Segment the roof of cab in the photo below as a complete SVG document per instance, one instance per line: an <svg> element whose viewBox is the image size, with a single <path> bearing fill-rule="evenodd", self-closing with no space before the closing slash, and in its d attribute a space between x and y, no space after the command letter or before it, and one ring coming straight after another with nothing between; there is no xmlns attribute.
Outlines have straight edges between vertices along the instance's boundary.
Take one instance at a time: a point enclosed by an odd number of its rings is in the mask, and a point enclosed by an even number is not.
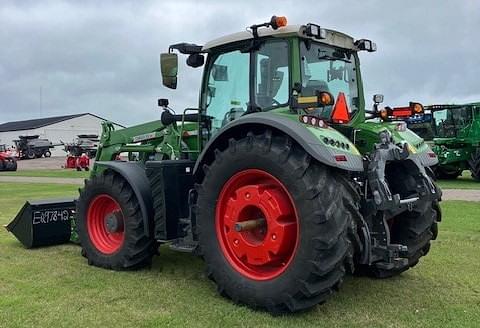
<svg viewBox="0 0 480 328"><path fill-rule="evenodd" d="M327 37L324 39L316 39L312 37L308 37L305 33L306 25L287 25L287 26L279 28L275 30L270 27L266 28L258 28L258 37L265 37L269 36L276 37L284 37L296 35L302 37L311 39L323 43L343 48L354 50L359 50L354 44L354 39L346 34L337 31L326 29L327 33ZM208 42L203 46L202 51L207 52L211 49L224 45L253 38L252 32L248 30L235 33L218 38Z"/></svg>

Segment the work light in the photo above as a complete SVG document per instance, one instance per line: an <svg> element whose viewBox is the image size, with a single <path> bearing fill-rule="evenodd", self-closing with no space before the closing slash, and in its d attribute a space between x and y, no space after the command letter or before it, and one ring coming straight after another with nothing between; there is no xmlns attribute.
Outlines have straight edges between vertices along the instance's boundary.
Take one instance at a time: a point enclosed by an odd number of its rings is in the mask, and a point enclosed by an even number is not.
<svg viewBox="0 0 480 328"><path fill-rule="evenodd" d="M355 46L357 46L359 50L364 50L370 52L375 52L377 49L376 43L375 43L370 40L365 39L361 39L354 42Z"/></svg>
<svg viewBox="0 0 480 328"><path fill-rule="evenodd" d="M307 36L313 37L319 39L325 39L326 37L326 30L321 28L319 25L310 23L306 25L306 29L305 32Z"/></svg>

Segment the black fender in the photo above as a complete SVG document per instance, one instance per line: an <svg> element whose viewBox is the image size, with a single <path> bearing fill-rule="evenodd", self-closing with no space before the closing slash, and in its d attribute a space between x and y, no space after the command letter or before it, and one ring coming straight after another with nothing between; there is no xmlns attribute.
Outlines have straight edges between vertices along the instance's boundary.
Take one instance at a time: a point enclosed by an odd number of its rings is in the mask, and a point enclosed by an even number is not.
<svg viewBox="0 0 480 328"><path fill-rule="evenodd" d="M205 164L213 160L214 150L225 148L228 143L228 139L240 135L245 135L249 131L260 132L270 129L288 135L316 160L329 166L338 168L343 170L360 172L364 170L363 161L361 155L356 155L341 149L337 149L333 150L316 137L306 129L301 126L301 123L279 115L264 113L253 113L244 116L231 122L218 131L215 136L211 138L200 154L194 169L194 173L197 177L201 172L200 168ZM335 155L344 155L347 161L335 161Z"/></svg>
<svg viewBox="0 0 480 328"><path fill-rule="evenodd" d="M416 161L418 160L424 167L430 167L438 164L438 158L435 154L431 149L427 149L429 150L422 152L409 155L409 159Z"/></svg>
<svg viewBox="0 0 480 328"><path fill-rule="evenodd" d="M152 194L149 181L146 175L145 168L142 164L129 162L115 161L99 161L94 164L99 166L100 171L106 170L110 170L122 176L130 185L139 203L139 204L144 222L145 231L149 236L153 236L153 216L154 214Z"/></svg>

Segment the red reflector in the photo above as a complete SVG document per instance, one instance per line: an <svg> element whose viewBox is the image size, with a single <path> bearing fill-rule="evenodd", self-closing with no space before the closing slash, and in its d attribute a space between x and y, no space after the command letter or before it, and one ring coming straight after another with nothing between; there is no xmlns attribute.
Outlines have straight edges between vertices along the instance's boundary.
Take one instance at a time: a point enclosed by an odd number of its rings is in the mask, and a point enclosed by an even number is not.
<svg viewBox="0 0 480 328"><path fill-rule="evenodd" d="M339 92L338 96L331 115L332 121L335 123L345 123L350 121L350 118L347 104L345 96L343 92Z"/></svg>
<svg viewBox="0 0 480 328"><path fill-rule="evenodd" d="M347 161L347 157L344 155L335 155L334 157L336 161L340 162L344 162Z"/></svg>
<svg viewBox="0 0 480 328"><path fill-rule="evenodd" d="M394 107L392 111L392 116L397 117L408 117L412 115L412 112L410 107Z"/></svg>
<svg viewBox="0 0 480 328"><path fill-rule="evenodd" d="M432 152L430 152L429 151L428 156L432 158L436 158L436 154Z"/></svg>

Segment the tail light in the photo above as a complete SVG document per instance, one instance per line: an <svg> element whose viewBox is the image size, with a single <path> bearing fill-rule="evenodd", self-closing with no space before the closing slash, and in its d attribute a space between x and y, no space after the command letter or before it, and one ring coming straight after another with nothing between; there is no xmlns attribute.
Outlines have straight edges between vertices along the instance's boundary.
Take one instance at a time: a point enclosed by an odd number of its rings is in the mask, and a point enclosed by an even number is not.
<svg viewBox="0 0 480 328"><path fill-rule="evenodd" d="M299 118L302 123L313 126L321 128L327 128L328 126L325 122L324 120L318 118L318 117L306 115L301 115Z"/></svg>

